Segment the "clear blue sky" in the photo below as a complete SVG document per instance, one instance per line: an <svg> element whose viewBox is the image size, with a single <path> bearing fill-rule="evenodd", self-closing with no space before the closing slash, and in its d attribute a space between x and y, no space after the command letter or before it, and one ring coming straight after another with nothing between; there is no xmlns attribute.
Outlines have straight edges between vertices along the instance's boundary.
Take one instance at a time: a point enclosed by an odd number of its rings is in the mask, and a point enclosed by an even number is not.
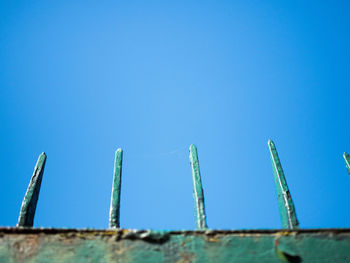
<svg viewBox="0 0 350 263"><path fill-rule="evenodd" d="M0 226L15 226L20 206L39 154L45 150L48 156L34 226L107 228L115 149L122 146L124 153L121 204L121 228L191 229L195 226L188 147L192 142L198 147L209 227L216 229L281 228L267 141L270 137L275 141L302 228L331 227L350 227L350 178L347 174L342 156L344 151L350 151L349 98L350 66L349 5L346 1L84 1L0 1Z"/></svg>

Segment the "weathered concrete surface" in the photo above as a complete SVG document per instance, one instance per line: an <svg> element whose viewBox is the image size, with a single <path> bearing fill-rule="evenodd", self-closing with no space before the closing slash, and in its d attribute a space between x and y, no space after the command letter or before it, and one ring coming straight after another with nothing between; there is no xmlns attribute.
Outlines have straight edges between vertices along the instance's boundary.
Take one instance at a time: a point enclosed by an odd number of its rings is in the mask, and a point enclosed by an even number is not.
<svg viewBox="0 0 350 263"><path fill-rule="evenodd" d="M112 230L85 230L63 229L38 229L0 228L0 262L101 262L222 262L332 262L350 262L350 229L294 230L258 230L236 231L215 231L211 230L203 231L144 231L118 229Z"/></svg>

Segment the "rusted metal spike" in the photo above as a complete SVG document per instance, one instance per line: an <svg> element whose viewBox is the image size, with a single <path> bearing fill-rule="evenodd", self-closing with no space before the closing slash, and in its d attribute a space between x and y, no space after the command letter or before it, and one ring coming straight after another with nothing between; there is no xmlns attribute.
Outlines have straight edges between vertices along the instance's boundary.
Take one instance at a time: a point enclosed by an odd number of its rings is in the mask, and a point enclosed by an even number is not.
<svg viewBox="0 0 350 263"><path fill-rule="evenodd" d="M36 164L35 168L27 190L23 200L18 220L17 227L32 227L33 225L34 218L38 199L45 165L46 161L46 154L43 152L39 157Z"/></svg>
<svg viewBox="0 0 350 263"><path fill-rule="evenodd" d="M349 174L350 176L350 155L348 153L344 152L343 157L345 161L346 167Z"/></svg>
<svg viewBox="0 0 350 263"><path fill-rule="evenodd" d="M120 226L120 198L121 186L122 166L123 151L120 147L115 153L115 159L114 168L113 181L111 199L110 207L109 224L109 228L119 228Z"/></svg>
<svg viewBox="0 0 350 263"><path fill-rule="evenodd" d="M190 162L192 170L193 186L193 193L195 204L196 225L196 229L198 230L207 229L206 217L205 210L204 197L201 179L197 150L196 146L192 144L189 149L190 151Z"/></svg>
<svg viewBox="0 0 350 263"><path fill-rule="evenodd" d="M275 145L272 140L269 140L268 143L274 176L277 196L282 224L282 227L288 229L297 229L299 224L297 219L294 205L292 199L284 174L278 155Z"/></svg>

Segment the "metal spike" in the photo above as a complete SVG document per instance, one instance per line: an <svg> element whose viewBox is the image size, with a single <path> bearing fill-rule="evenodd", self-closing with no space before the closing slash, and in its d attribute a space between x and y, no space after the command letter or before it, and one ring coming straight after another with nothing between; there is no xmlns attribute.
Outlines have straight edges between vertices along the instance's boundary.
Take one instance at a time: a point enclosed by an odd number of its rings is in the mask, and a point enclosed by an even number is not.
<svg viewBox="0 0 350 263"><path fill-rule="evenodd" d="M350 155L348 153L344 152L343 157L345 161L346 166L349 176L350 174Z"/></svg>
<svg viewBox="0 0 350 263"><path fill-rule="evenodd" d="M287 184L281 164L278 155L274 142L269 139L268 143L274 176L277 196L282 224L282 227L288 229L293 229L298 228L299 223L297 219L295 209L290 192L288 188Z"/></svg>
<svg viewBox="0 0 350 263"><path fill-rule="evenodd" d="M32 227L33 225L34 218L38 199L45 165L46 161L46 154L43 152L39 157L36 164L34 171L27 190L23 200L18 220L17 227Z"/></svg>
<svg viewBox="0 0 350 263"><path fill-rule="evenodd" d="M123 151L120 147L115 153L114 173L113 177L113 181L111 199L110 207L109 224L109 228L119 228L120 226L120 198L121 186L122 166Z"/></svg>
<svg viewBox="0 0 350 263"><path fill-rule="evenodd" d="M192 144L189 149L190 151L190 155L189 157L192 170L193 186L193 195L195 203L196 227L197 230L207 229L206 217L205 210L204 197L202 185L200 172L199 163L196 146Z"/></svg>

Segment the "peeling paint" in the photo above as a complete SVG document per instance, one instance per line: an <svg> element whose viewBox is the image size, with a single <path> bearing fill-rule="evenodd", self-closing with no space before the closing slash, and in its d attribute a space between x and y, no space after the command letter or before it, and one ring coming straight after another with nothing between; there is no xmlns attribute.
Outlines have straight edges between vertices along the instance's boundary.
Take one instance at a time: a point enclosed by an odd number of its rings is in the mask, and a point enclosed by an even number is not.
<svg viewBox="0 0 350 263"><path fill-rule="evenodd" d="M266 230L221 230L199 231L166 231L117 229L113 230L73 229L44 229L22 228L0 228L0 262L27 262L31 263L38 262L166 262L272 262L350 262L350 229Z"/></svg>

